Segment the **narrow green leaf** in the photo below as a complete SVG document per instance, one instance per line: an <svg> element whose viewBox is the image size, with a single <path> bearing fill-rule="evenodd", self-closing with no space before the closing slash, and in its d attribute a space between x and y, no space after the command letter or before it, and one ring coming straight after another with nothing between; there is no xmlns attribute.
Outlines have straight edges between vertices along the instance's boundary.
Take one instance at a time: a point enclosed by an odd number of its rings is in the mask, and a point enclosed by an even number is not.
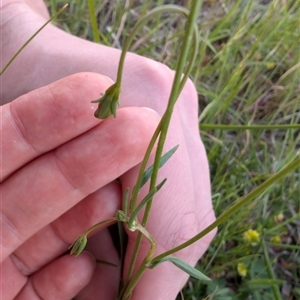
<svg viewBox="0 0 300 300"><path fill-rule="evenodd" d="M284 283L284 280L268 279L257 279L253 280L248 280L246 283L247 285L252 287L255 286L265 286L276 285L280 285Z"/></svg>
<svg viewBox="0 0 300 300"><path fill-rule="evenodd" d="M273 270L273 268L271 260L269 256L265 241L265 231L263 231L263 236L261 241L261 245L262 245L265 263L269 278L271 278L267 280L273 281L277 281L276 276ZM278 300L282 299L281 297L281 293L279 288L278 285L271 285L271 287L273 294L274 300Z"/></svg>
<svg viewBox="0 0 300 300"><path fill-rule="evenodd" d="M93 36L94 42L99 43L100 43L100 39L99 32L98 28L97 19L94 2L94 0L88 0L89 10L91 26L92 26Z"/></svg>
<svg viewBox="0 0 300 300"><path fill-rule="evenodd" d="M238 200L228 209L223 212L214 222L209 225L199 233L194 236L194 237L183 243L163 253L152 259L154 261L159 261L163 258L169 255L177 252L189 246L195 242L199 240L209 232L227 220L229 220L231 216L246 205L252 200L256 197L258 197L268 189L271 186L276 182L297 168L299 168L300 163L300 159L299 155L300 151L297 151L294 160L287 165L279 171L271 176L261 184L246 195Z"/></svg>
<svg viewBox="0 0 300 300"><path fill-rule="evenodd" d="M96 263L110 266L115 267L119 267L115 264L107 261L96 259Z"/></svg>
<svg viewBox="0 0 300 300"><path fill-rule="evenodd" d="M171 149L161 157L159 165L159 168L161 168L171 157L176 151L178 149L179 145L177 145ZM153 167L153 165L151 165L143 174L143 175L141 183L140 188L142 188L152 175Z"/></svg>
<svg viewBox="0 0 300 300"><path fill-rule="evenodd" d="M123 203L124 211L126 217L128 214L128 205L129 201L128 203L129 195L129 189L128 187L125 191Z"/></svg>
<svg viewBox="0 0 300 300"><path fill-rule="evenodd" d="M167 180L167 178L165 178L165 179L149 192L139 204L134 210L132 213L128 222L128 227L132 229L132 225L137 216L137 215L142 209L153 197L161 188L165 183Z"/></svg>
<svg viewBox="0 0 300 300"><path fill-rule="evenodd" d="M163 258L159 261L151 265L151 261L150 263L147 267L151 269L155 267L159 264L167 261L171 262L176 266L191 276L202 281L209 282L207 281L211 281L211 279L195 268L191 266L182 260L176 257L172 256L168 256L164 258Z"/></svg>
<svg viewBox="0 0 300 300"><path fill-rule="evenodd" d="M158 184L155 188L150 191L139 204L136 208L132 213L132 215L137 215L140 211L153 197L161 188L165 183L167 180L167 178L165 178L162 182Z"/></svg>
<svg viewBox="0 0 300 300"><path fill-rule="evenodd" d="M0 76L3 75L3 74L9 66L15 59L23 50L33 39L40 31L42 31L45 26L52 21L64 10L65 10L68 5L69 4L66 4L57 12L43 25L25 42L22 46L13 56L9 61L4 67L0 73Z"/></svg>

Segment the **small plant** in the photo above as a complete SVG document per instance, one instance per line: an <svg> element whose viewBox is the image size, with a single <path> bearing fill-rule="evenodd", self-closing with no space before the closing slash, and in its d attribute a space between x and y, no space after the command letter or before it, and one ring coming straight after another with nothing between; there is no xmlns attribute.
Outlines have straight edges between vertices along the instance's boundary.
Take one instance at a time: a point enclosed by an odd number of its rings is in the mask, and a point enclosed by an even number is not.
<svg viewBox="0 0 300 300"><path fill-rule="evenodd" d="M159 259L154 260L155 246L155 241L151 235L146 229L147 221L151 207L151 203L155 195L163 186L167 179L165 179L156 186L158 171L173 154L176 150L177 146L170 150L162 156L163 148L167 133L173 109L177 99L188 78L194 63L198 51L198 31L196 26L196 22L202 2L193 0L190 13L181 7L173 5L166 5L153 9L140 19L134 27L123 48L120 60L116 83L111 86L100 99L91 102L98 103L98 107L95 113L95 117L102 119L111 116L117 117L117 109L121 88L123 67L125 60L126 53L136 33L140 27L150 19L165 12L172 13L178 13L188 18L186 29L186 34L183 43L167 108L152 138L141 165L140 171L130 200L128 198L128 191L124 197L124 209L117 211L115 222L120 222L131 231L138 231L139 235L137 239L135 250L125 282L121 283L122 288L118 299L129 299L132 292L139 279L147 268L153 268L159 264L168 261L192 276L204 281L209 281L209 278L199 271L178 258L169 255L164 255ZM135 274L133 272L142 237L143 236L150 242L150 249L142 264L138 268ZM91 228L74 242L71 252L77 255L83 250L86 243L86 238ZM136 203L139 192L148 180L150 180L150 185L148 193L138 205ZM146 170L145 169L147 163L154 146L158 139L158 145L155 154L154 164ZM142 225L138 222L137 216L144 207L145 209ZM191 51L191 56L187 68L184 70L188 55ZM102 225L103 221L97 225L93 226L93 229Z"/></svg>
<svg viewBox="0 0 300 300"><path fill-rule="evenodd" d="M225 223L236 213L241 210L263 193L273 184L300 166L299 151L278 171L271 175L255 188L244 196L234 202L230 207L220 214L216 221L189 240L157 256L154 256L156 244L150 232L146 230L147 221L153 199L166 182L167 178L157 184L157 176L160 168L169 160L172 155L176 155L176 150L180 145L175 146L162 156L163 149L173 109L177 99L193 68L194 62L198 52L199 38L196 22L203 1L192 0L190 11L176 5L167 5L155 8L142 17L133 28L124 46L120 60L116 83L111 86L102 97L92 102L99 104L94 116L103 119L111 116L118 118L117 109L119 101L119 97L122 92L122 75L125 58L134 36L141 26L150 19L159 14L166 13L179 13L188 19L185 36L179 57L174 80L167 108L151 140L141 165L134 189L130 193L127 188L124 198L124 207L117 211L114 218L96 224L80 235L71 246L71 254L78 255L83 251L88 240L88 236L91 232L107 223L111 224L117 222L131 231L139 231L134 254L129 271L121 285L118 300L128 300L134 288L146 269L154 268L161 263L168 261L190 275L196 278L209 287L212 283L208 277L193 267L172 255L180 250L193 244L218 226ZM251 281L252 286L267 285L271 286L275 299L280 299L280 293L278 287L281 281L276 280L269 263L270 259L266 250L265 235L250 229L246 229L242 238L251 246L261 246L267 266L267 270L270 280ZM149 252L134 274L134 269L142 237L146 238L149 242ZM200 116L200 120L211 114L218 114L221 109L220 100L216 99L207 106ZM238 126L230 125L224 127L215 125L204 124L202 128L207 128L240 130L259 129L259 126L251 125ZM235 264L238 274L242 277L247 277L250 271L246 262L236 260ZM150 180L150 186L147 194L138 205L137 200L140 189ZM262 128L275 129L300 128L297 124L287 125L263 125ZM155 143L157 143L157 148L155 152L155 159L153 165L146 170L146 166ZM48 22L16 53L16 54L1 72L1 76L16 56ZM142 223L138 221L137 217L144 208L145 210ZM98 34L95 20L92 19L95 38ZM218 296L227 295L229 290L224 287ZM91 16L96 16L93 12L93 1L89 1ZM265 66L270 70L274 70L274 63L269 63ZM277 236L270 241L277 244L281 241ZM245 66L246 59L237 67L237 71ZM234 85L235 73L229 81ZM63 8L50 18L55 18L63 9ZM277 216L278 222L282 221L282 216Z"/></svg>
<svg viewBox="0 0 300 300"><path fill-rule="evenodd" d="M161 120L152 138L142 163L137 181L132 194L132 198L128 201L128 192L124 197L124 210L117 212L115 221L121 222L131 231L139 230L139 236L136 243L135 253L131 262L129 273L122 286L121 292L118 299L128 300L132 292L139 279L147 268L153 268L159 264L167 261L171 262L179 268L200 280L206 282L210 282L209 278L194 268L183 261L171 255L195 242L229 218L237 210L244 206L267 187L277 180L277 176L282 177L284 172L289 172L297 166L297 160L285 168L280 172L243 198L225 212L213 223L196 236L183 244L154 258L155 246L155 241L151 235L146 229L147 219L151 207L151 203L154 196L165 183L166 179L156 186L156 181L159 168L169 159L174 152L173 148L162 158L162 151L172 112L177 99L190 73L197 55L198 45L199 44L197 28L195 24L201 5L201 1L192 1L190 13L182 8L172 5L166 5L154 9L141 18L133 29L123 48L120 60L116 83L111 86L101 98L93 101L93 103L99 103L94 117L101 118L106 118L112 115L116 117L116 111L121 90L122 72L126 54L133 39L134 35L143 24L155 15L164 12L171 12L180 13L188 17L188 21L185 37L179 59L170 97L166 111ZM134 275L133 271L142 236L146 237L150 244L150 249L142 264L138 268ZM259 235L257 231L249 230L244 233L244 239L254 246L259 242ZM139 191L151 176L150 187L147 195L136 207L136 202ZM156 151L154 164L145 172L145 168L154 145L158 139L158 147ZM192 45L192 55L186 70L184 71L184 65L191 45ZM146 207L142 225L138 221L137 216L143 207ZM246 268L241 262L238 266L239 272L245 276L247 272ZM74 246L78 248L78 244L83 239L81 235ZM183 71L185 76L181 79ZM79 248L82 252L82 244Z"/></svg>

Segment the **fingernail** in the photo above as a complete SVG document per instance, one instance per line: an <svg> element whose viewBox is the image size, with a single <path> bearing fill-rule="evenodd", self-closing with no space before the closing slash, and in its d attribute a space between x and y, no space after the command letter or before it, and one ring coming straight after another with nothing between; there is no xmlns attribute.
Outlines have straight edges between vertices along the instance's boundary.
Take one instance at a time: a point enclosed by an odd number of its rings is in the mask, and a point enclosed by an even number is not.
<svg viewBox="0 0 300 300"><path fill-rule="evenodd" d="M148 107L143 107L141 108L149 112L150 112L156 116L157 117L161 118L161 116L154 110Z"/></svg>

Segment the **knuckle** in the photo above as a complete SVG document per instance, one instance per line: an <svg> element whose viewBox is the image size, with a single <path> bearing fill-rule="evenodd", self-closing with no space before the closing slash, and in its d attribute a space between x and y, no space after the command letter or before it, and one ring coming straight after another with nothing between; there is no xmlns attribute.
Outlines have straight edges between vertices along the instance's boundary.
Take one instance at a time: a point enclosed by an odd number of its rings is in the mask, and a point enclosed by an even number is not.
<svg viewBox="0 0 300 300"><path fill-rule="evenodd" d="M142 87L147 89L146 85L147 85L152 99L160 99L156 101L161 103L159 106L165 108L168 101L170 95L175 74L175 71L170 69L167 65L161 63L153 60L138 56L135 56L133 59L137 67L133 70L138 82L142 77L143 81ZM188 79L179 97L178 101L180 108L186 110L187 106L188 111L197 112L198 104L198 98L197 91L194 84L191 79Z"/></svg>

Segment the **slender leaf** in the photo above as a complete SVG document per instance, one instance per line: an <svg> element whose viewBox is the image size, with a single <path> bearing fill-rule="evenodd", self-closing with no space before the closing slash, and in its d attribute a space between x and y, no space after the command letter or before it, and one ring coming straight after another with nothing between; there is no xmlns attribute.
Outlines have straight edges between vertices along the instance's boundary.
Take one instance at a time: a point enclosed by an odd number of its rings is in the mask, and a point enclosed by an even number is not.
<svg viewBox="0 0 300 300"><path fill-rule="evenodd" d="M119 267L115 264L107 261L96 259L96 263L110 266L115 267Z"/></svg>
<svg viewBox="0 0 300 300"><path fill-rule="evenodd" d="M40 31L42 31L45 26L52 21L64 10L65 10L68 5L69 4L66 4L57 12L44 24L25 42L22 46L13 56L9 61L4 67L0 73L0 76L3 75L3 74L10 65L15 59L23 50L35 37Z"/></svg>
<svg viewBox="0 0 300 300"><path fill-rule="evenodd" d="M131 228L134 221L137 216L137 215L148 202L152 200L153 196L158 192L165 183L167 181L166 177L162 182L158 184L155 188L150 191L149 192L139 204L134 210L131 215L128 223L128 227Z"/></svg>
<svg viewBox="0 0 300 300"><path fill-rule="evenodd" d="M94 0L88 0L89 9L90 17L90 21L92 26L93 36L94 42L99 43L100 43L100 39L98 27L97 20L97 16L96 16Z"/></svg>
<svg viewBox="0 0 300 300"><path fill-rule="evenodd" d="M208 282L212 280L211 279L195 268L191 266L182 260L177 257L171 256L167 256L159 261L147 267L151 269L155 267L159 264L167 261L171 262L176 266L191 276L202 281Z"/></svg>
<svg viewBox="0 0 300 300"><path fill-rule="evenodd" d="M171 157L176 151L178 149L179 145L177 145L171 149L161 157L159 165L159 168L161 168ZM143 177L141 183L140 188L142 188L152 175L153 167L153 165L152 165L143 173Z"/></svg>
<svg viewBox="0 0 300 300"><path fill-rule="evenodd" d="M257 279L253 280L250 280L246 282L247 285L251 287L258 286L265 286L276 285L280 285L284 283L284 280L268 279Z"/></svg>
<svg viewBox="0 0 300 300"><path fill-rule="evenodd" d="M128 187L125 191L124 198L123 202L124 212L127 217L128 214L128 199L129 193L129 189Z"/></svg>

